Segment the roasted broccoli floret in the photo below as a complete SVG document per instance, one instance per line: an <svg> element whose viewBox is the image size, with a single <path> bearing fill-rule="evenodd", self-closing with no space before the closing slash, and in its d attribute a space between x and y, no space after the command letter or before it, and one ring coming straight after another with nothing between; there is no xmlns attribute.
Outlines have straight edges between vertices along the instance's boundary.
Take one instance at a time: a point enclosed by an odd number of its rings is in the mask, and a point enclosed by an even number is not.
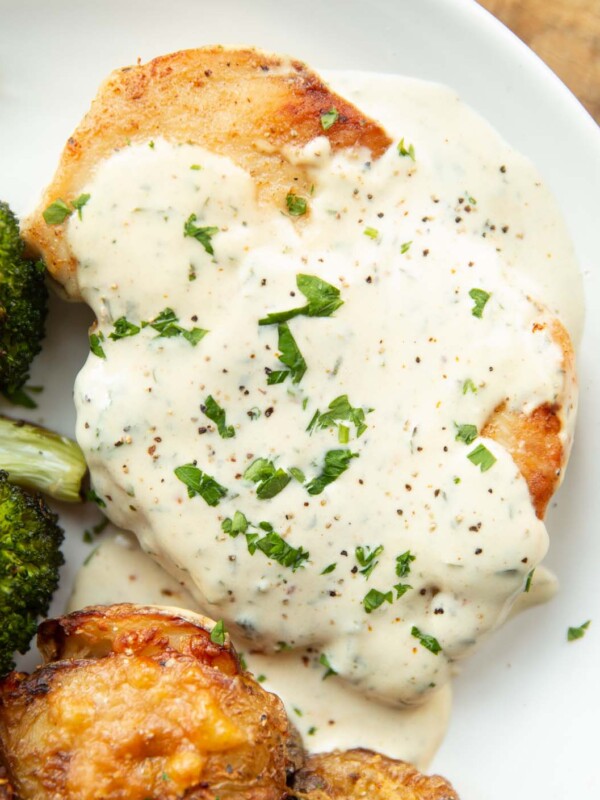
<svg viewBox="0 0 600 800"><path fill-rule="evenodd" d="M9 397L23 387L29 376L29 369L34 356L41 350L40 343L44 336L48 294L44 279L44 262L29 260L24 257L24 245L20 237L18 221L6 203L0 202L0 389Z"/></svg>
<svg viewBox="0 0 600 800"><path fill-rule="evenodd" d="M58 585L59 569L64 562L60 547L65 535L57 523L57 515L50 511L41 497L31 495L11 483L6 472L0 472L0 676L14 668L13 655L15 651L25 653L36 630L38 616L47 614L51 598Z"/></svg>
<svg viewBox="0 0 600 800"><path fill-rule="evenodd" d="M4 417L0 417L0 467L9 473L11 482L26 488L42 492L58 500L69 502L80 502L82 498L80 494L82 481L87 469L83 454L77 443L70 439L38 426Z"/></svg>

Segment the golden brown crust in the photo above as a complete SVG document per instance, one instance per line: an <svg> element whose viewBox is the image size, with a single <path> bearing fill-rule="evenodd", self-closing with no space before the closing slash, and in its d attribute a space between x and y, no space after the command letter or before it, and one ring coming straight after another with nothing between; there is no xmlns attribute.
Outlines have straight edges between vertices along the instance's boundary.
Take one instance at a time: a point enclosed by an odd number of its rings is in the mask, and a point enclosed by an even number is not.
<svg viewBox="0 0 600 800"><path fill-rule="evenodd" d="M495 440L509 452L528 485L532 503L539 518L543 518L549 501L561 482L564 468L568 459L571 441L565 438L565 419L574 412L576 383L575 374L575 357L568 333L556 319L549 323L537 322L534 328L541 333L548 327L551 337L563 352L564 387L560 397L554 404L544 403L526 415L523 411L509 409L505 402L499 404L482 429L481 435Z"/></svg>
<svg viewBox="0 0 600 800"><path fill-rule="evenodd" d="M251 174L255 182L259 201L284 206L287 192L308 193L311 182L304 167L290 163L284 152L289 145L301 146L318 136L326 136L334 150L359 146L368 148L377 159L392 142L383 129L325 86L318 76L301 63L249 49L235 50L213 47L183 51L157 58L147 64L119 69L112 73L101 87L88 113L68 141L53 180L35 212L23 225L23 235L32 250L42 255L51 274L76 296L73 280L78 265L66 242L64 225L47 226L42 216L44 209L59 197L67 201L78 196L99 161L131 143L161 137L171 141L198 144L217 154L228 156ZM321 114L334 108L339 112L339 120L325 132L320 121Z"/></svg>
<svg viewBox="0 0 600 800"><path fill-rule="evenodd" d="M213 643L206 628L192 623L187 613L124 605L108 608L99 607L43 624L40 635L47 659L59 656L29 676L13 672L0 685L0 754L20 800L146 800L172 800L183 797L202 800L218 796L223 800L280 800L285 793L287 771L292 765L286 749L292 734L282 703L244 672L230 644Z"/></svg>
<svg viewBox="0 0 600 800"><path fill-rule="evenodd" d="M458 796L450 784L439 776L424 776L411 765L364 749L354 749L349 751L318 754L309 756L303 769L295 774L293 782L293 797L299 800L356 800L360 798L374 800L458 800Z"/></svg>

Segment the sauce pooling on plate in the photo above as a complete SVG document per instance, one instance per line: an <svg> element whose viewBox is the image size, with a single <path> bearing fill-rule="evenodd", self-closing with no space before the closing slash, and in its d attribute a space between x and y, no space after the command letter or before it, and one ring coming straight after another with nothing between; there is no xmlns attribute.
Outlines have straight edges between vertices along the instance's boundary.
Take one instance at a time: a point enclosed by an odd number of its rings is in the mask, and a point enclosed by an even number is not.
<svg viewBox="0 0 600 800"><path fill-rule="evenodd" d="M547 531L532 507L527 485L507 451L480 432L499 403L526 413L564 393L563 353L541 321L547 318L530 295L560 315L575 336L581 315L577 302L566 305L564 287L580 286L569 243L552 201L533 170L447 90L401 79L353 76L352 88L334 87L387 124L396 144L373 163L365 151L332 155L324 137L286 155L313 167L314 191L302 198L291 188L280 209L257 207L251 177L229 160L192 145L175 145L159 140L126 147L102 164L85 191L90 200L69 223L69 240L81 266L78 284L99 319L89 358L77 381L78 433L98 491L113 522L138 534L144 548L188 589L205 614L225 622L244 649L298 659L319 686L350 687L370 701L405 709L436 695L449 679L454 661L469 654L483 636L502 623L547 548ZM564 409L564 446L568 447L573 419ZM357 735L354 744L376 746ZM325 124L336 124L333 108Z"/></svg>

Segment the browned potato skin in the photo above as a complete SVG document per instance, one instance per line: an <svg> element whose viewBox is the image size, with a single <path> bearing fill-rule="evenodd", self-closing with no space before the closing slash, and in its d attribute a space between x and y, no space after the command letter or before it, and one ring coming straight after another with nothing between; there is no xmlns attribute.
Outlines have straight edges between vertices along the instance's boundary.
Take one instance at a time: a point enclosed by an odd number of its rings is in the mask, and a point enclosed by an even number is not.
<svg viewBox="0 0 600 800"><path fill-rule="evenodd" d="M286 771L293 766L288 748L294 737L280 700L263 689L242 667L229 641L220 646L210 641L211 622L197 615L173 609L147 608L125 605L92 608L42 624L38 640L47 662L30 676L13 672L0 685L0 755L12 786L19 800L173 800L184 797L196 800L280 800L286 793Z"/></svg>
<svg viewBox="0 0 600 800"><path fill-rule="evenodd" d="M229 157L251 174L255 182L259 202L274 204L284 209L287 192L308 195L312 183L304 167L291 164L283 152L287 145L301 146L318 136L327 136L334 150L359 146L367 147L375 159L392 143L385 131L348 102L330 91L320 79L301 62L249 49L238 50L211 47L178 52L157 58L147 64L123 68L113 72L102 85L89 111L68 141L53 179L35 212L22 226L22 233L31 250L42 255L51 274L76 298L76 261L67 244L64 225L48 226L42 216L44 209L59 197L68 202L79 195L98 162L131 143L161 137L174 142L188 142L200 145L215 153ZM321 113L337 108L339 119L329 130L324 131L320 122Z"/></svg>
<svg viewBox="0 0 600 800"><path fill-rule="evenodd" d="M291 797L300 800L385 800L460 800L450 784L439 776L424 776L411 765L364 749L346 750L309 756L303 768L295 773L292 786L293 793Z"/></svg>

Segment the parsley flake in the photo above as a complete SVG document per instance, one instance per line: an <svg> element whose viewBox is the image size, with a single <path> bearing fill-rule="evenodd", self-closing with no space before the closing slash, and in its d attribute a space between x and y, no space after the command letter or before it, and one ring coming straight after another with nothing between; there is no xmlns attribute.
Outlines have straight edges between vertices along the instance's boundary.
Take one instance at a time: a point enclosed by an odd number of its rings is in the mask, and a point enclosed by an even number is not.
<svg viewBox="0 0 600 800"><path fill-rule="evenodd" d="M312 495L317 495L323 492L326 486L335 481L348 469L351 459L358 457L358 453L353 453L347 449L339 449L337 450L330 450L326 452L323 466L321 474L312 479L306 486L308 493Z"/></svg>
<svg viewBox="0 0 600 800"><path fill-rule="evenodd" d="M226 638L226 630L222 619L216 622L211 631L210 636L210 641L216 644L220 645L224 645Z"/></svg>
<svg viewBox="0 0 600 800"><path fill-rule="evenodd" d="M176 468L174 472L177 478L186 485L190 499L199 494L210 507L217 506L222 498L226 496L228 492L226 488L221 485L212 477L193 464L190 463Z"/></svg>
<svg viewBox="0 0 600 800"><path fill-rule="evenodd" d="M355 556L357 561L362 568L359 571L367 580L375 568L380 563L376 559L380 556L384 549L383 545L379 545L372 550L369 545L363 546L357 546L355 549Z"/></svg>
<svg viewBox="0 0 600 800"><path fill-rule="evenodd" d="M475 304L472 309L472 315L478 318L482 318L484 308L491 296L491 294L479 288L474 288L469 291L469 295Z"/></svg>
<svg viewBox="0 0 600 800"><path fill-rule="evenodd" d="M135 335L139 333L141 329L140 327L130 322L123 316L115 321L114 326L114 331L109 336L109 338L116 341L117 340Z"/></svg>
<svg viewBox="0 0 600 800"><path fill-rule="evenodd" d="M61 224L74 212L63 199L58 199L49 205L43 212L43 217L47 225L56 225Z"/></svg>
<svg viewBox="0 0 600 800"><path fill-rule="evenodd" d="M364 234L365 235L373 240L377 239L379 235L379 233L377 229L371 227L367 227L363 232Z"/></svg>
<svg viewBox="0 0 600 800"><path fill-rule="evenodd" d="M219 232L219 228L214 226L205 226L201 227L194 225L197 219L197 215L192 213L188 218L184 224L184 237L188 237L196 239L203 247L206 252L210 255L214 255L214 249L212 245L212 237Z"/></svg>
<svg viewBox="0 0 600 800"><path fill-rule="evenodd" d="M322 575L326 575L331 573L336 569L337 563L335 562L331 564L330 564L322 570L320 574Z"/></svg>
<svg viewBox="0 0 600 800"><path fill-rule="evenodd" d="M82 209L87 203L91 197L91 195L86 193L81 193L78 197L71 201L71 204L74 210L76 210L80 221L82 218Z"/></svg>
<svg viewBox="0 0 600 800"><path fill-rule="evenodd" d="M412 240L406 242L401 245L400 252L402 254L406 254L409 250L412 244Z"/></svg>
<svg viewBox="0 0 600 800"><path fill-rule="evenodd" d="M572 641L583 638L585 634L591 623L591 620L589 620L577 627L569 627L567 633L567 640Z"/></svg>
<svg viewBox="0 0 600 800"><path fill-rule="evenodd" d="M327 669L322 678L324 680L333 675L338 675L337 671L333 668L326 654L322 653L319 659L319 663Z"/></svg>
<svg viewBox="0 0 600 800"><path fill-rule="evenodd" d="M320 119L321 126L324 131L328 130L339 120L339 113L336 108L332 108L328 111L320 114Z"/></svg>
<svg viewBox="0 0 600 800"><path fill-rule="evenodd" d="M411 562L415 561L416 557L409 551L407 551L396 557L396 564L395 571L397 576L401 578L405 577L411 572Z"/></svg>
<svg viewBox="0 0 600 800"><path fill-rule="evenodd" d="M350 421L355 427L357 439L367 430L367 426L365 422L365 413L370 413L375 409L369 408L365 411L363 408L353 407L349 401L348 395L341 395L330 402L327 411L321 413L317 410L313 416L306 430L311 434L316 430L329 428L337 426L341 430L340 421Z"/></svg>
<svg viewBox="0 0 600 800"><path fill-rule="evenodd" d="M289 214L296 217L306 215L308 208L307 200L303 197L299 196L292 192L288 192L286 199L286 203Z"/></svg>
<svg viewBox="0 0 600 800"><path fill-rule="evenodd" d="M414 163L415 159L415 152L414 145L410 144L407 149L404 138L404 136L398 144L397 148L398 154L402 157L409 157Z"/></svg>
<svg viewBox="0 0 600 800"><path fill-rule="evenodd" d="M221 525L222 530L233 538L241 534L245 535L248 552L253 556L258 549L271 559L286 567L291 568L293 572L300 568L309 557L309 553L301 547L297 548L290 545L275 531L270 523L262 521L257 525L249 522L243 513L236 511L233 518L226 518ZM257 529L265 532L264 536L257 532Z"/></svg>
<svg viewBox="0 0 600 800"><path fill-rule="evenodd" d="M269 386L284 382L288 376L292 376L292 382L295 384L299 383L307 370L307 365L287 323L280 323L278 326L278 348L280 352L279 359L288 369L284 370L272 370L268 372L267 382Z"/></svg>
<svg viewBox="0 0 600 800"><path fill-rule="evenodd" d="M476 466L480 467L481 472L485 472L491 468L497 459L483 444L479 444L472 452L468 454L467 458Z"/></svg>
<svg viewBox="0 0 600 800"><path fill-rule="evenodd" d="M308 302L303 306L280 312L269 313L266 317L259 319L259 326L282 323L300 315L312 317L329 317L344 303L340 298L340 290L315 275L297 274L296 283L298 289L306 298Z"/></svg>
<svg viewBox="0 0 600 800"><path fill-rule="evenodd" d="M282 491L287 486L291 479L291 475L281 468L276 468L272 461L264 458L258 458L253 461L243 474L244 479L251 481L257 485L256 494L259 499L270 499L274 497Z"/></svg>
<svg viewBox="0 0 600 800"><path fill-rule="evenodd" d="M156 338L171 338L181 336L188 341L194 348L209 331L196 327L189 329L184 328L179 324L179 320L172 308L167 307L157 315L154 319L147 321L142 321L141 325L143 329L148 326L157 331L158 335Z"/></svg>
<svg viewBox="0 0 600 800"><path fill-rule="evenodd" d="M529 592L531 587L535 569L533 569L528 573L524 589L524 592L527 593Z"/></svg>
<svg viewBox="0 0 600 800"><path fill-rule="evenodd" d="M363 604L365 611L369 614L381 606L384 602L393 603L393 593L390 591L384 593L376 589L372 588L363 599Z"/></svg>
<svg viewBox="0 0 600 800"><path fill-rule="evenodd" d="M397 591L396 598L397 600L404 595L407 591L413 588L412 586L408 584L399 583L395 584L393 588Z"/></svg>
<svg viewBox="0 0 600 800"><path fill-rule="evenodd" d="M212 421L217 425L218 432L221 438L225 439L235 437L235 431L233 425L226 425L226 413L210 394L201 407L202 412Z"/></svg>
<svg viewBox="0 0 600 800"><path fill-rule="evenodd" d="M101 343L104 341L104 336L101 331L98 333L93 333L89 335L90 351L95 355L100 358L106 359L106 355Z"/></svg>
<svg viewBox="0 0 600 800"><path fill-rule="evenodd" d="M467 392L471 392L475 394L477 393L477 388L472 380L469 378L464 381L462 389L462 393L464 396Z"/></svg>
<svg viewBox="0 0 600 800"><path fill-rule="evenodd" d="M478 434L477 427L471 424L465 424L459 425L455 422L455 426L457 429L457 433L455 437L455 441L460 441L468 445L472 443L477 438Z"/></svg>
<svg viewBox="0 0 600 800"><path fill-rule="evenodd" d="M442 651L442 647L441 646L435 637L423 633L414 625L411 630L411 635L419 640L422 646L429 650L429 651L435 655Z"/></svg>

